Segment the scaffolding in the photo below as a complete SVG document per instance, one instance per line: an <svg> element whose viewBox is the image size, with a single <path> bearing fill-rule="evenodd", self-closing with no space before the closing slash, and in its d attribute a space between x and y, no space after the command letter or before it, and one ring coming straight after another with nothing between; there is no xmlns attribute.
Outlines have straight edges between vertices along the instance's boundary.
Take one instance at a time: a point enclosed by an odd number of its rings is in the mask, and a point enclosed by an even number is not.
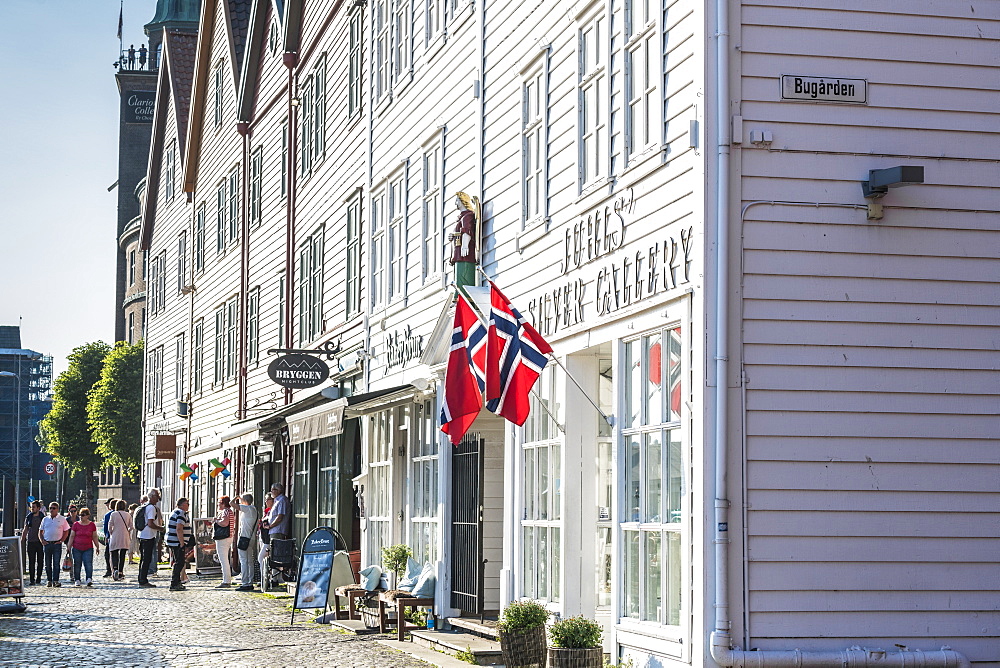
<svg viewBox="0 0 1000 668"><path fill-rule="evenodd" d="M44 463L36 438L38 434L38 424L51 408L52 358L35 351L19 348L0 348L0 373L0 387L0 476L9 481L20 480L42 479Z"/></svg>

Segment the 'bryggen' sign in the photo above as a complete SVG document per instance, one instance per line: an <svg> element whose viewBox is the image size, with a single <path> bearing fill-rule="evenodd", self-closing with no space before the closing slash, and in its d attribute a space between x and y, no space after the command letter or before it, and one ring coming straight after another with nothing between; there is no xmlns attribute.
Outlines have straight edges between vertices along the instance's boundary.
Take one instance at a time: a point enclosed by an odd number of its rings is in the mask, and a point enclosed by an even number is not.
<svg viewBox="0 0 1000 668"><path fill-rule="evenodd" d="M781 78L781 96L783 100L819 101L867 104L867 81L863 79L854 79L784 75Z"/></svg>
<svg viewBox="0 0 1000 668"><path fill-rule="evenodd" d="M329 367L324 361L314 356L302 354L289 354L278 357L268 365L268 376L274 382L285 387L296 389L310 388L319 385L329 377Z"/></svg>

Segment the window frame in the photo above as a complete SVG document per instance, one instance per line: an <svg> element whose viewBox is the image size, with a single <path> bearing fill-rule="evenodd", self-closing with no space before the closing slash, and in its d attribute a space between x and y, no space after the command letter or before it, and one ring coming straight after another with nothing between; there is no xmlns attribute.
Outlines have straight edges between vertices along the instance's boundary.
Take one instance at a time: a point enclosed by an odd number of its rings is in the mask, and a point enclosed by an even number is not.
<svg viewBox="0 0 1000 668"><path fill-rule="evenodd" d="M387 249L388 225L387 182L383 181L374 191L370 199L370 293L370 303L373 310L387 305L387 266L388 256Z"/></svg>
<svg viewBox="0 0 1000 668"><path fill-rule="evenodd" d="M350 319L362 311L362 280L361 282L363 231L361 204L362 200L360 188L348 198L346 203L345 222L346 227L345 266L345 319Z"/></svg>
<svg viewBox="0 0 1000 668"><path fill-rule="evenodd" d="M631 166L639 158L661 146L663 141L663 120L661 87L664 78L661 23L663 8L661 0L625 0L625 43L623 47L623 87L626 165ZM635 90L636 54L643 50L642 63L651 81L637 94ZM632 108L638 105L644 105L643 120L649 135L643 143L636 139L636 116ZM643 20L637 22L633 14L635 6L641 6L652 15L639 17Z"/></svg>
<svg viewBox="0 0 1000 668"><path fill-rule="evenodd" d="M177 291L177 295L183 295L184 290L189 284L188 276L187 253L187 230L183 230L178 234L177 241L177 262L176 269Z"/></svg>
<svg viewBox="0 0 1000 668"><path fill-rule="evenodd" d="M262 217L262 182L263 160L263 146L259 145L253 149L251 154L250 167L250 181L248 211L248 215L249 229L253 229L260 225Z"/></svg>
<svg viewBox="0 0 1000 668"><path fill-rule="evenodd" d="M204 345L204 318L195 321L193 329L192 354L192 394L201 394L203 387L203 367Z"/></svg>
<svg viewBox="0 0 1000 668"><path fill-rule="evenodd" d="M609 8L602 2L594 2L577 16L577 100L578 186L580 193L608 182L611 168L611 120L610 64L612 60ZM595 34L597 43L590 52L587 48L587 33ZM589 110L594 110L595 122L590 126ZM591 52L596 55L592 63L589 56ZM592 163L597 168L591 169Z"/></svg>
<svg viewBox="0 0 1000 668"><path fill-rule="evenodd" d="M186 350L185 341L186 337L183 331L175 337L175 399L181 401L185 400L185 374L185 364Z"/></svg>
<svg viewBox="0 0 1000 668"><path fill-rule="evenodd" d="M363 41L363 11L352 6L352 10L349 16L349 29L348 88L348 117L353 118L360 113L363 103L362 89Z"/></svg>
<svg viewBox="0 0 1000 668"><path fill-rule="evenodd" d="M260 288L257 286L248 291L247 302L247 363L258 363L260 359L259 348L259 327L260 305Z"/></svg>
<svg viewBox="0 0 1000 668"><path fill-rule="evenodd" d="M444 235L444 131L440 130L423 145L421 168L422 197L421 202L422 231L421 254L422 279L425 284L440 279L444 273L445 254ZM434 180L429 179L430 174L434 174Z"/></svg>
<svg viewBox="0 0 1000 668"><path fill-rule="evenodd" d="M224 60L221 60L216 63L214 75L214 127L217 129L221 127L223 119L224 99Z"/></svg>
<svg viewBox="0 0 1000 668"><path fill-rule="evenodd" d="M206 207L203 201L198 207L196 211L194 247L194 268L195 272L200 272L204 270L205 266L205 241Z"/></svg>
<svg viewBox="0 0 1000 668"><path fill-rule="evenodd" d="M424 400L409 407L416 427L413 431L413 439L410 451L408 478L411 483L408 487L410 492L409 533L408 544L412 550L415 558L419 563L436 562L439 557L438 545L441 533L440 509L441 491L439 487L440 455L441 445L435 417L436 413L433 400Z"/></svg>
<svg viewBox="0 0 1000 668"><path fill-rule="evenodd" d="M538 48L520 72L521 96L520 160L522 181L521 194L521 215L522 231L549 221L549 128L550 120L549 87L551 46L545 45ZM535 206L531 207L532 184L535 184ZM533 98L531 91L533 86L536 92ZM533 99L536 108L532 109ZM531 152L534 144L535 152Z"/></svg>
<svg viewBox="0 0 1000 668"><path fill-rule="evenodd" d="M387 273L387 304L405 298L407 290L407 254L408 204L408 162L387 179L387 254L388 258Z"/></svg>
<svg viewBox="0 0 1000 668"><path fill-rule="evenodd" d="M176 164L176 139L171 141L165 156L164 177L164 185L165 201L169 204L174 200L175 194Z"/></svg>
<svg viewBox="0 0 1000 668"><path fill-rule="evenodd" d="M298 309L297 324L299 345L306 345L322 335L324 329L323 302L325 263L325 226L321 225L300 244L298 251L298 275L297 279Z"/></svg>
<svg viewBox="0 0 1000 668"><path fill-rule="evenodd" d="M690 485L690 418L685 409L685 393L689 392L690 327L676 321L621 340L618 351L621 378L615 381L620 389L621 416L617 480L619 487L615 525L616 554L620 567L615 585L621 594L614 617L619 628L648 632L652 630L669 641L683 642L689 632L689 622L692 580L690 573L691 510ZM647 619L648 588L656 579L647 567L649 545L647 539L657 536L660 568L657 574L660 589L655 619ZM649 386L658 384L641 376L654 372L650 362L653 345L647 345L652 337L658 337L660 347L658 377L667 381L659 386L660 418L649 415ZM650 478L650 445L658 436L656 476ZM634 589L630 587L629 549L635 545L636 576ZM667 603L673 597L679 603L674 615L676 623L669 623ZM671 564L668 552L672 538L677 560ZM673 382L677 379L677 409L673 407ZM640 354L638 365L632 360L631 343ZM649 500L652 495L656 500L656 514L651 514ZM630 409L635 401L639 402L638 420ZM675 464L677 477L674 485L671 464ZM672 363L674 342L677 347L676 363ZM668 509L676 521L667 516Z"/></svg>

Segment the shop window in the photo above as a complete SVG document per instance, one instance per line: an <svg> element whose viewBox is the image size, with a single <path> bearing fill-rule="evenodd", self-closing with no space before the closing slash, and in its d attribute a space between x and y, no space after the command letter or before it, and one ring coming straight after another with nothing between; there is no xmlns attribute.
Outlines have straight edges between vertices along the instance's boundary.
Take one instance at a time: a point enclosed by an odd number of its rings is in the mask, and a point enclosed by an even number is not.
<svg viewBox="0 0 1000 668"><path fill-rule="evenodd" d="M602 417L598 416L597 467L596 489L597 509L597 526L596 585L597 607L601 609L610 609L613 585L612 570L613 557L612 544L613 526L612 522L613 494L613 445L610 426ZM611 359L600 359L599 364L599 392L598 397L601 410L607 415L613 414L613 386L612 363Z"/></svg>
<svg viewBox="0 0 1000 668"><path fill-rule="evenodd" d="M683 596L682 565L686 523L683 432L681 426L682 382L682 343L680 327L648 333L624 344L623 441L624 506L620 514L624 585L621 615L635 620L673 626L680 625Z"/></svg>
<svg viewBox="0 0 1000 668"><path fill-rule="evenodd" d="M439 464L438 433L433 402L425 401L414 405L413 410L415 417L416 432L410 461L411 522L409 543L416 560L420 563L437 561L439 528L438 510L439 506L438 475Z"/></svg>
<svg viewBox="0 0 1000 668"><path fill-rule="evenodd" d="M532 396L529 416L524 426L524 441L522 446L524 473L523 477L522 550L522 596L548 602L559 602L561 587L560 561L561 549L561 437L556 420L560 409L555 400L555 374L549 367L543 373L536 385L537 394Z"/></svg>
<svg viewBox="0 0 1000 668"><path fill-rule="evenodd" d="M304 538L312 528L309 514L310 502L314 496L309 487L309 466L312 442L307 442L294 445L294 463L293 484L294 496L292 500L293 522L293 535L300 539Z"/></svg>
<svg viewBox="0 0 1000 668"><path fill-rule="evenodd" d="M365 489L365 494L368 518L367 538L368 542L368 562L377 564L381 562L381 549L391 544L392 506L391 502L392 460L392 435L393 423L392 416L393 410L379 412L369 416L369 442L368 477Z"/></svg>
<svg viewBox="0 0 1000 668"><path fill-rule="evenodd" d="M339 516L338 509L340 501L338 482L340 478L338 473L340 464L340 436L323 438L319 441L318 448L319 463L316 495L318 504L318 525L339 528L338 520ZM349 536L344 537L349 540Z"/></svg>

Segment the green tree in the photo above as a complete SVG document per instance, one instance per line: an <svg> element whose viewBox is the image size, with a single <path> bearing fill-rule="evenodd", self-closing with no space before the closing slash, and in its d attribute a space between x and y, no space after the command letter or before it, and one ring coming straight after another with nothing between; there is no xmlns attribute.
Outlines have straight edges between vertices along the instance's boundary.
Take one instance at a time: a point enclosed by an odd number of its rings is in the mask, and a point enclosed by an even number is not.
<svg viewBox="0 0 1000 668"><path fill-rule="evenodd" d="M84 473L86 502L92 506L94 496L93 481L95 469L101 466L103 458L98 451L89 426L87 410L89 393L100 378L104 360L110 350L106 343L100 341L76 347L68 357L69 367L55 380L52 407L42 422L39 442L45 451L53 455L71 471Z"/></svg>
<svg viewBox="0 0 1000 668"><path fill-rule="evenodd" d="M89 425L94 440L106 466L122 467L128 473L138 470L141 462L142 429L143 357L143 346L141 342L133 345L121 341L106 355L100 378L91 390L87 408Z"/></svg>

